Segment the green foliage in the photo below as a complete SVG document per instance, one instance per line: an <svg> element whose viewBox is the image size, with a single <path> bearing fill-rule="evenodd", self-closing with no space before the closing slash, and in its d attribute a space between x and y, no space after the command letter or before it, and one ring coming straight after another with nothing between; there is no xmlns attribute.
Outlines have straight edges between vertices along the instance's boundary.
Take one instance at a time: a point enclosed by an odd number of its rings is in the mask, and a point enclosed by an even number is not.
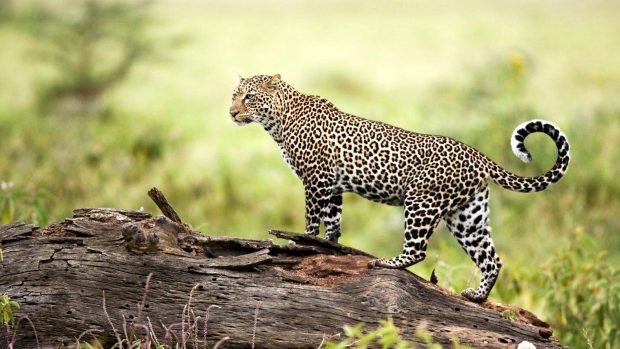
<svg viewBox="0 0 620 349"><path fill-rule="evenodd" d="M12 1L10 0L2 0L4 1L0 1L0 24L2 24L2 22L6 21L11 18L12 12Z"/></svg>
<svg viewBox="0 0 620 349"><path fill-rule="evenodd" d="M594 239L579 229L567 247L555 256L545 268L544 279L544 288L549 291L545 294L547 312L553 328L558 330L561 342L573 348L597 348L606 349L617 348L620 343L620 278L620 269L610 262L608 256L597 248Z"/></svg>
<svg viewBox="0 0 620 349"><path fill-rule="evenodd" d="M115 188L136 184L135 192L129 189L123 191L123 198L144 197L143 188L153 187L153 177L145 176L166 156L168 151L177 144L174 134L167 133L165 124L157 121L136 129L130 128L132 120L121 113L110 119L92 118L75 119L70 122L74 127L66 128L64 123L52 118L40 118L33 114L27 115L17 113L6 115L8 122L0 126L0 132L6 136L2 139L4 156L0 157L0 178L6 181L0 191L0 218L3 224L19 220L45 227L49 220L69 216L73 208L83 206L123 206L136 209L144 204L118 203L118 193Z"/></svg>
<svg viewBox="0 0 620 349"><path fill-rule="evenodd" d="M0 324L4 325L6 324L11 325L15 325L15 319L13 313L15 309L20 309L20 304L13 300L6 294L2 294L0 297Z"/></svg>
<svg viewBox="0 0 620 349"><path fill-rule="evenodd" d="M517 315L513 310L507 309L501 313L502 318L512 321L513 321L516 319Z"/></svg>
<svg viewBox="0 0 620 349"><path fill-rule="evenodd" d="M444 103L440 108L452 108L470 113L475 112L486 112L495 113L504 110L507 105L513 106L521 101L531 76L531 60L527 58L526 54L520 51L515 50L489 60L486 64L474 68L467 75L462 82L456 84L452 82L439 84L434 91L434 99L442 99Z"/></svg>
<svg viewBox="0 0 620 349"><path fill-rule="evenodd" d="M137 64L149 58L153 53L155 45L146 32L150 22L148 14L149 1L126 1L81 0L71 2L72 11L66 11L66 5L54 7L42 2L36 3L22 18L22 27L39 40L39 44L36 55L43 58L52 67L54 75L40 87L39 105L45 113L60 107L63 112L76 115L106 112L102 97L108 90L122 81Z"/></svg>
<svg viewBox="0 0 620 349"><path fill-rule="evenodd" d="M414 348L411 344L400 337L398 329L394 324L391 317L386 320L381 320L378 328L366 333L363 332L365 325L364 323L360 323L354 326L344 326L343 329L346 339L338 343L330 342L326 343L326 349L341 349L354 347L359 349L368 348L369 346L378 345L382 348L396 348L403 349Z"/></svg>
<svg viewBox="0 0 620 349"><path fill-rule="evenodd" d="M18 220L34 224L38 226L43 226L47 225L48 219L47 209L46 205L47 201L47 195L44 191L39 190L34 193L29 193L22 190L15 189L13 182L0 182L0 223L7 224ZM0 252L0 261L2 256Z"/></svg>
<svg viewBox="0 0 620 349"><path fill-rule="evenodd" d="M102 349L104 348L103 344L99 341L98 340L94 340L91 342L79 342L77 348L80 349Z"/></svg>
<svg viewBox="0 0 620 349"><path fill-rule="evenodd" d="M417 347L399 335L399 330L395 325L391 316L386 320L381 320L377 328L368 332L364 332L365 323L362 323L352 326L347 325L343 327L344 334L346 338L339 342L328 341L325 345L325 349L335 349L354 348L361 349L379 347L385 349L412 349ZM423 327L419 327L416 331L416 335L427 349L440 349L443 347L434 341L431 334ZM452 344L452 348L457 349L465 349L469 347L460 345L457 339L453 339Z"/></svg>

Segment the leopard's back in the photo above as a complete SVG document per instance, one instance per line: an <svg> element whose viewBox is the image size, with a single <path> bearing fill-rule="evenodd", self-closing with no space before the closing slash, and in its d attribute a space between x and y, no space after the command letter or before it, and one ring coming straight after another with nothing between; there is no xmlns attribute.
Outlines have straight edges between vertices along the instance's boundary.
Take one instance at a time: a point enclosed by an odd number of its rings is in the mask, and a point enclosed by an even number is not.
<svg viewBox="0 0 620 349"><path fill-rule="evenodd" d="M330 176L335 179L337 190L345 192L354 192L368 199L391 205L402 205L405 197L405 187L411 183L417 183L421 190L430 191L445 191L449 196L454 194L453 188L465 177L464 182L471 186L478 187L484 183L487 174L479 163L483 157L474 149L453 139L441 136L420 134L384 123L366 119L342 112L323 100L313 98L293 109L296 115L283 132L283 142L281 146L286 160L302 180L309 181L319 173L323 176ZM461 198L454 196L453 201Z"/></svg>

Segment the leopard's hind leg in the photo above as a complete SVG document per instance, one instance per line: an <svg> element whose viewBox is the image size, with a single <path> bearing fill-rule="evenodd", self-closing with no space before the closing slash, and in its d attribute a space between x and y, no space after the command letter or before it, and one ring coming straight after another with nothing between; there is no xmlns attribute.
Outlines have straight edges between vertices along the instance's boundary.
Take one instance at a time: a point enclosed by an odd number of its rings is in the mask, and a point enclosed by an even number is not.
<svg viewBox="0 0 620 349"><path fill-rule="evenodd" d="M440 202L432 193L420 194L422 193L413 192L408 194L404 201L405 227L403 252L399 255L388 260L380 259L371 261L369 265L371 267L378 266L388 268L405 268L421 261L426 257L426 252L428 240L437 226L443 214Z"/></svg>
<svg viewBox="0 0 620 349"><path fill-rule="evenodd" d="M489 221L489 207L488 203L489 195L488 187L476 194L466 203L446 216L446 222L448 227L463 248L480 269L482 274L480 286L475 290L469 288L463 291L462 295L472 301L479 302L486 300L494 285L498 277L502 264L501 260L496 254L490 232Z"/></svg>

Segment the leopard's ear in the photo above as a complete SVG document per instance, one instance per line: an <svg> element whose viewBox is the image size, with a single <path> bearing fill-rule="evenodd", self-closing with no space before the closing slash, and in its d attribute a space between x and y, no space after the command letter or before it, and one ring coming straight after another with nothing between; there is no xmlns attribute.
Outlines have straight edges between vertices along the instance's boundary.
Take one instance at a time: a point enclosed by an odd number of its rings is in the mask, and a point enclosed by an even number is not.
<svg viewBox="0 0 620 349"><path fill-rule="evenodd" d="M244 80L240 74L238 76L238 84L241 84L243 80Z"/></svg>
<svg viewBox="0 0 620 349"><path fill-rule="evenodd" d="M272 76L263 84L264 89L268 92L274 92L276 89L276 84L281 78L280 74L276 74Z"/></svg>

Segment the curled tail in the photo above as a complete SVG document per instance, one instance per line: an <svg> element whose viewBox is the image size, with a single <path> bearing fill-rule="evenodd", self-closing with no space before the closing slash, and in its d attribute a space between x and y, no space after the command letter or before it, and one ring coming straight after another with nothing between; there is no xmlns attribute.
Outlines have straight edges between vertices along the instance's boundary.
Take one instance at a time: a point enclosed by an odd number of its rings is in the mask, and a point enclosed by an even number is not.
<svg viewBox="0 0 620 349"><path fill-rule="evenodd" d="M509 172L498 165L494 163L490 170L490 178L496 183L507 189L514 191L523 192L541 191L545 189L550 185L560 180L566 172L570 160L569 149L569 144L565 135L553 123L543 120L531 120L518 125L511 135L511 147L514 154L525 162L530 162L532 158L524 143L525 138L531 133L542 132L549 136L554 142L557 148L558 154L555 164L548 172L543 175L534 177L522 177Z"/></svg>

